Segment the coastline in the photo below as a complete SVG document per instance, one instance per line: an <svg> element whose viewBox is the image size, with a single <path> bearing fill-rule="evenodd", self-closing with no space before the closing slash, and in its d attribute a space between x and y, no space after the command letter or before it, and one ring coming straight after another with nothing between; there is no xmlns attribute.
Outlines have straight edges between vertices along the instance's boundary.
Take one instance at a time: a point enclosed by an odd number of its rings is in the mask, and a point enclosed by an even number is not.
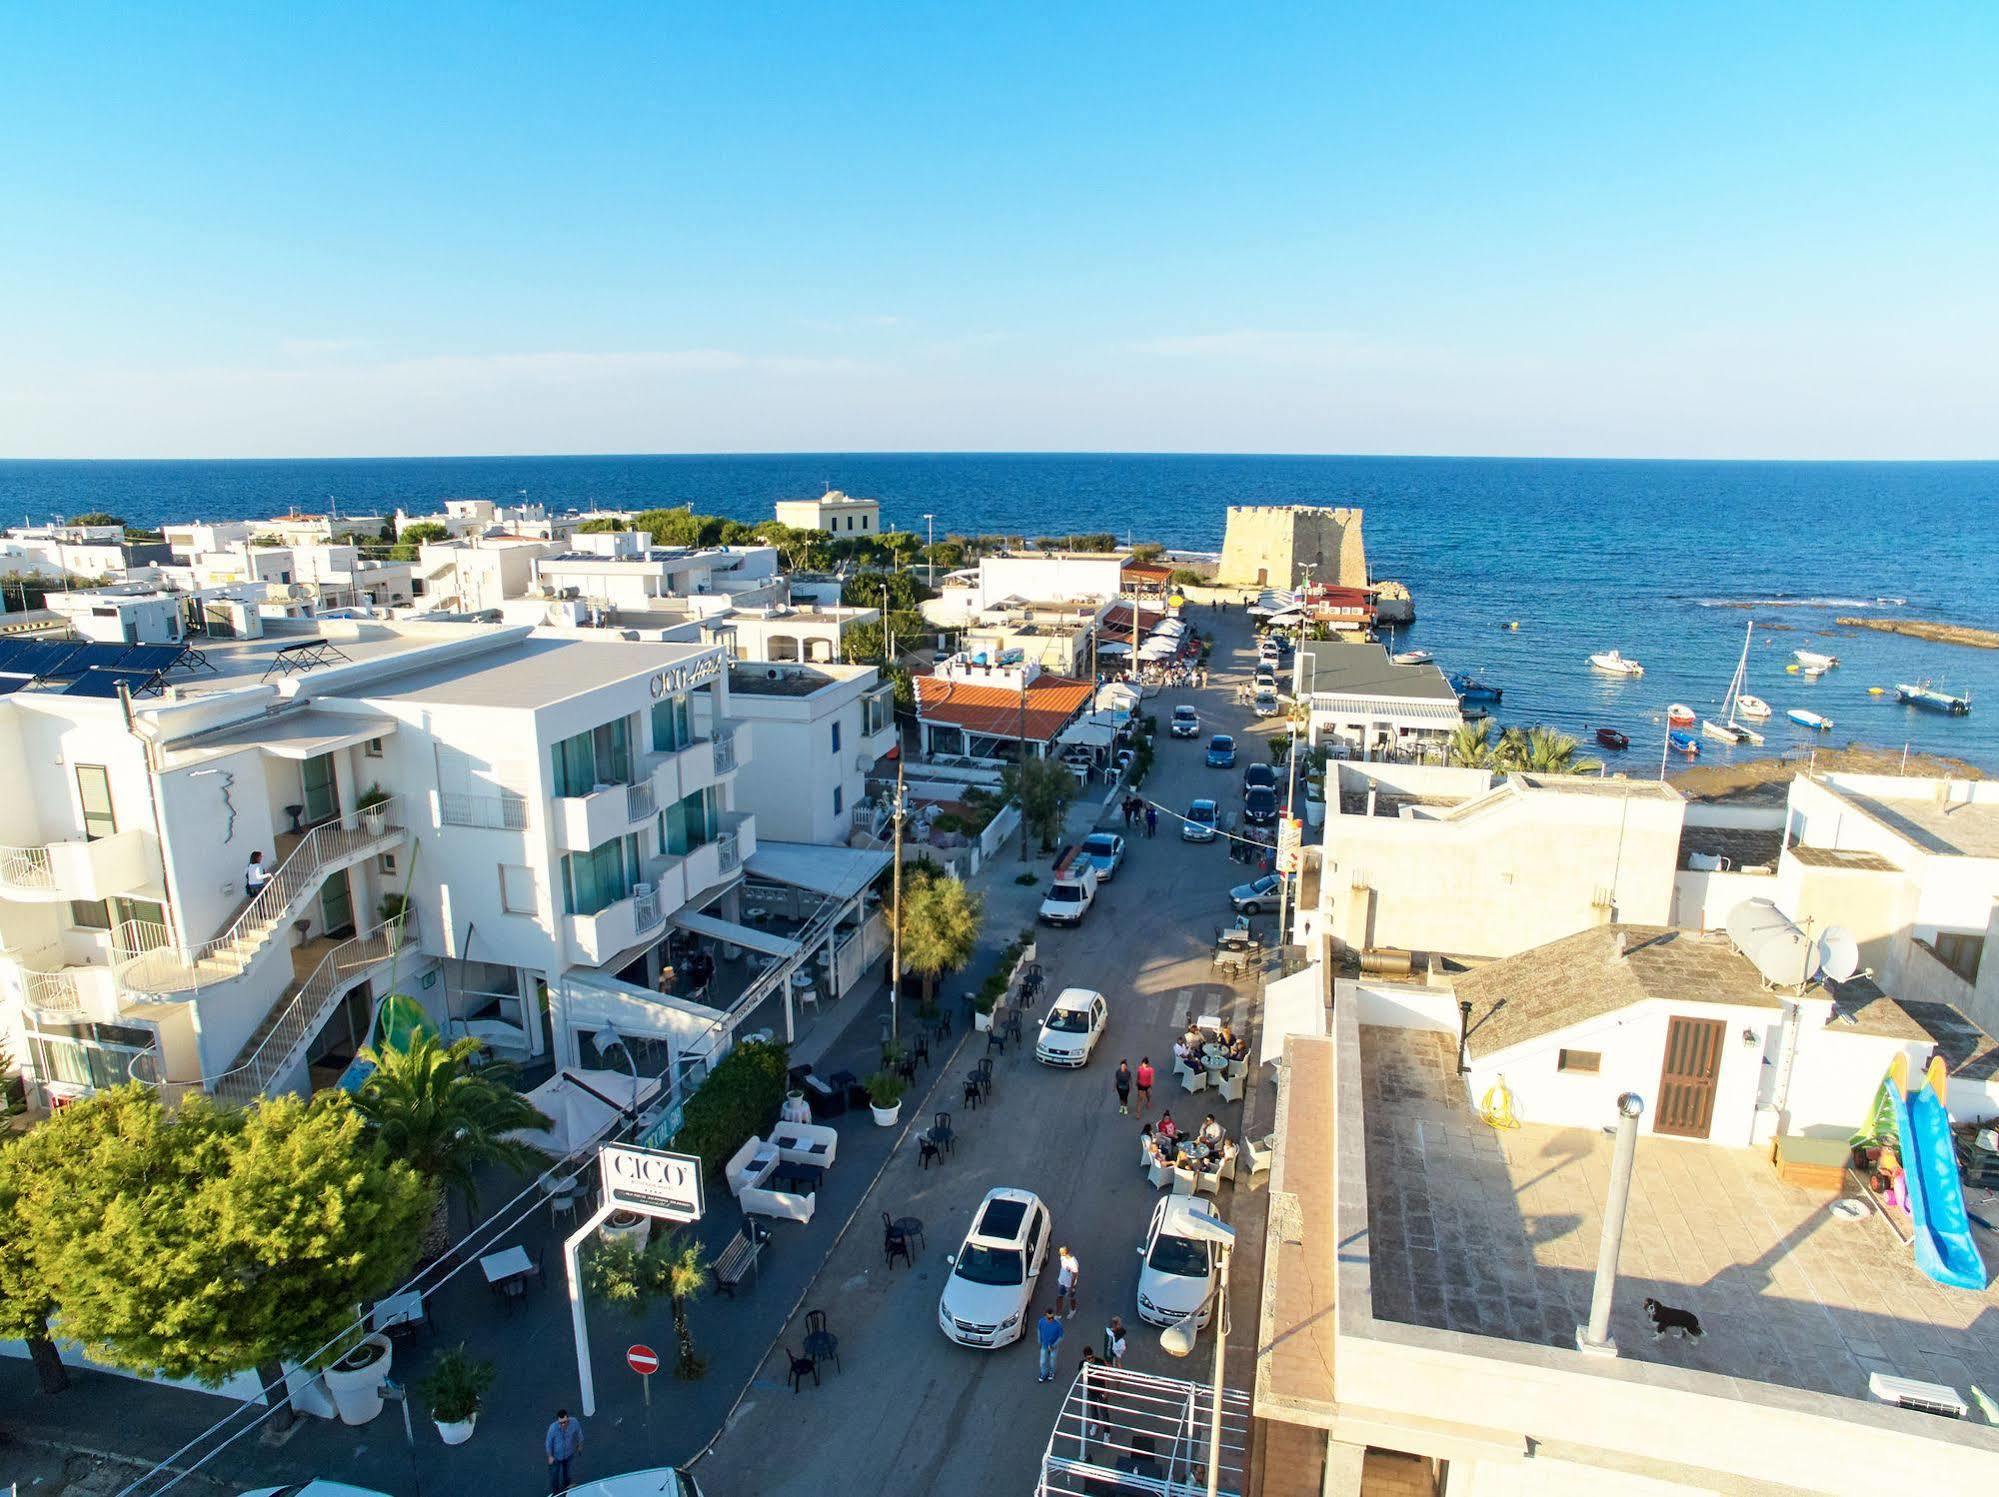
<svg viewBox="0 0 1999 1497"><path fill-rule="evenodd" d="M1845 615L1836 617L1834 622L1840 627L1865 629L1935 642L1982 649L1999 649L1999 631L1967 626L1908 619L1875 619Z"/></svg>
<svg viewBox="0 0 1999 1497"><path fill-rule="evenodd" d="M1695 801L1713 804L1782 805L1786 801L1790 778L1807 770L1869 774L1925 776L1974 780L1986 778L1983 769L1955 758L1852 743L1843 748L1805 747L1727 764L1693 765L1668 776L1668 782Z"/></svg>

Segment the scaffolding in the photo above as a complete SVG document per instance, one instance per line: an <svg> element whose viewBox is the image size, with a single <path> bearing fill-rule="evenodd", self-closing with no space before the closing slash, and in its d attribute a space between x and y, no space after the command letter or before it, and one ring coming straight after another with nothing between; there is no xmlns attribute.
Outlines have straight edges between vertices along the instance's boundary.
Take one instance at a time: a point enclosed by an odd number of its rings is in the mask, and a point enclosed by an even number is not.
<svg viewBox="0 0 1999 1497"><path fill-rule="evenodd" d="M1210 1385L1095 1364L1083 1367L1067 1393L1043 1457L1036 1497L1203 1497L1208 1490L1208 1462L1213 1394ZM1252 1402L1245 1392L1222 1390L1218 1492L1240 1497L1245 1488Z"/></svg>

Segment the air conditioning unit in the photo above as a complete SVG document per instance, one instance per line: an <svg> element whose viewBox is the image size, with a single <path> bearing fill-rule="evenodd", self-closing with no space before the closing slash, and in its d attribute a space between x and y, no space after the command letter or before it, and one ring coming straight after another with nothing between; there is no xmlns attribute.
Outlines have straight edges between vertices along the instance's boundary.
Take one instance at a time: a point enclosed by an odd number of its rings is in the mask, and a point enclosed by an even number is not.
<svg viewBox="0 0 1999 1497"><path fill-rule="evenodd" d="M1869 1389L1873 1396L1884 1402L1915 1411L1951 1418L1962 1419L1968 1417L1969 1407L1953 1388L1945 1385L1878 1373L1870 1374Z"/></svg>

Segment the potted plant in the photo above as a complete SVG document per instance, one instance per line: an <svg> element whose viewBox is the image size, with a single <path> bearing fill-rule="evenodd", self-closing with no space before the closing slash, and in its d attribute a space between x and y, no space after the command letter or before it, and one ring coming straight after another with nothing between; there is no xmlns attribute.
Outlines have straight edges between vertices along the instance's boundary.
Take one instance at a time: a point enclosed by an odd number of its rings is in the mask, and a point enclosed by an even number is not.
<svg viewBox="0 0 1999 1497"><path fill-rule="evenodd" d="M494 1364L470 1356L464 1345L442 1351L427 1376L418 1385L418 1392L435 1423L442 1441L448 1445L459 1445L471 1438L483 1396L491 1389L495 1376Z"/></svg>
<svg viewBox="0 0 1999 1497"><path fill-rule="evenodd" d="M328 1349L331 1360L324 1365L323 1380L342 1423L352 1426L364 1425L378 1415L382 1406L381 1387L391 1368L393 1348L386 1335L355 1332Z"/></svg>
<svg viewBox="0 0 1999 1497"><path fill-rule="evenodd" d="M386 825L386 807L391 798L379 783L374 783L356 799L356 808L363 828L371 837L381 835Z"/></svg>
<svg viewBox="0 0 1999 1497"><path fill-rule="evenodd" d="M900 1105L904 1090L904 1083L900 1077L885 1069L875 1073L866 1083L874 1119L879 1127L892 1127L899 1121Z"/></svg>
<svg viewBox="0 0 1999 1497"><path fill-rule="evenodd" d="M392 948L399 944L409 909L409 902L406 895L399 893L389 893L382 898L378 907L382 923L387 928Z"/></svg>
<svg viewBox="0 0 1999 1497"><path fill-rule="evenodd" d="M898 1041L884 1040L881 1046L881 1065L884 1070L893 1071L899 1066L908 1053L907 1047Z"/></svg>
<svg viewBox="0 0 1999 1497"><path fill-rule="evenodd" d="M637 1248L642 1248L649 1239L651 1218L641 1213L621 1209L613 1211L599 1230L598 1237L604 1242L627 1241Z"/></svg>

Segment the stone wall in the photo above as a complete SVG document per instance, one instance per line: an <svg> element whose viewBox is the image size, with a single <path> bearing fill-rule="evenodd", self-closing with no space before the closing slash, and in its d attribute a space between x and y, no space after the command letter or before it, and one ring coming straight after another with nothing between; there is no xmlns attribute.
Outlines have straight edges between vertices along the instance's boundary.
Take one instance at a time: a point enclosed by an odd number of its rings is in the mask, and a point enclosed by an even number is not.
<svg viewBox="0 0 1999 1497"><path fill-rule="evenodd" d="M1366 586L1368 579L1362 533L1362 510L1273 505L1230 507L1218 580L1232 585L1289 588L1304 580L1343 586Z"/></svg>

